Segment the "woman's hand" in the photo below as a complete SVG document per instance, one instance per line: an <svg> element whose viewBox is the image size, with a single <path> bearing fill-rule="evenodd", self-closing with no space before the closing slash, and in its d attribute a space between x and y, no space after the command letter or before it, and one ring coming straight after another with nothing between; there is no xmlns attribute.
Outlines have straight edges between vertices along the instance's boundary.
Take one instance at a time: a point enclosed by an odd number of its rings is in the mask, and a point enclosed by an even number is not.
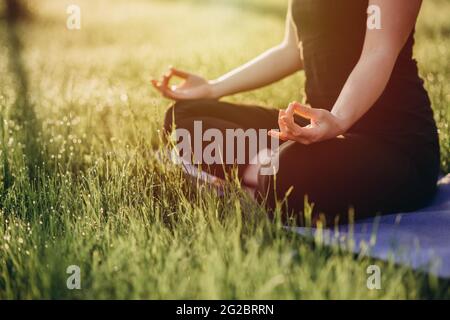
<svg viewBox="0 0 450 320"><path fill-rule="evenodd" d="M340 119L327 110L321 109L316 109L302 105L297 102L292 102L286 110L280 110L278 122L279 124L280 131L269 131L269 135L284 141L292 140L307 145L317 142L334 138L345 133L346 127L343 120ZM303 127L300 126L294 122L294 114L298 114L304 118L310 119L310 125Z"/></svg>
<svg viewBox="0 0 450 320"><path fill-rule="evenodd" d="M213 85L202 77L170 67L168 71L159 82L156 79L151 81L152 85L164 96L170 99L177 100L211 99L214 98ZM170 82L174 76L184 80L181 84L170 86Z"/></svg>

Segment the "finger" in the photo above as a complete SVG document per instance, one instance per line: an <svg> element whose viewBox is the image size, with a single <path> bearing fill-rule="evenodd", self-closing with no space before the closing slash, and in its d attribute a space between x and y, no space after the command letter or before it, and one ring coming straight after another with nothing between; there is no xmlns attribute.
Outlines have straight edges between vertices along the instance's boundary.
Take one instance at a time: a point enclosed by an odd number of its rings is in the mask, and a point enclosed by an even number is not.
<svg viewBox="0 0 450 320"><path fill-rule="evenodd" d="M278 120L278 124L281 132L286 131L286 127L285 122L281 120L284 115L285 117L285 112L284 110L280 110L279 113Z"/></svg>
<svg viewBox="0 0 450 320"><path fill-rule="evenodd" d="M296 102L293 102L292 104L291 102L286 110L285 117L286 115L286 120L285 120L287 124L291 127L293 127L295 123L294 119L295 107L294 107Z"/></svg>
<svg viewBox="0 0 450 320"><path fill-rule="evenodd" d="M179 77L183 79L186 79L191 76L191 74L187 72L177 69L173 67L171 67L170 70L172 74Z"/></svg>
<svg viewBox="0 0 450 320"><path fill-rule="evenodd" d="M274 138L276 138L283 141L287 141L288 140L286 136L286 135L279 131L274 130L270 130L268 133L268 135Z"/></svg>
<svg viewBox="0 0 450 320"><path fill-rule="evenodd" d="M283 141L292 141L301 143L307 145L311 143L310 141L301 137L296 136L285 132L280 132L272 130L267 134L272 137L277 138Z"/></svg>
<svg viewBox="0 0 450 320"><path fill-rule="evenodd" d="M299 103L297 102L293 101L295 102L293 102L289 104L287 109L286 110L286 115L291 116L289 117L293 117L295 112L295 105Z"/></svg>
<svg viewBox="0 0 450 320"><path fill-rule="evenodd" d="M172 75L171 74L167 74L163 76L163 81L162 79L161 86L164 88L168 88Z"/></svg>
<svg viewBox="0 0 450 320"><path fill-rule="evenodd" d="M168 98L175 100L187 100L192 99L192 95L189 94L189 93L182 90L174 90L170 88L165 88L164 91L164 95Z"/></svg>
<svg viewBox="0 0 450 320"><path fill-rule="evenodd" d="M165 88L161 83L154 79L153 80L152 78L151 83L155 89L157 89L163 96L171 99L175 99L174 95L173 95L171 90L166 86Z"/></svg>
<svg viewBox="0 0 450 320"><path fill-rule="evenodd" d="M159 89L159 84L157 80L153 79L150 80L150 81L154 88L155 87L157 89Z"/></svg>
<svg viewBox="0 0 450 320"><path fill-rule="evenodd" d="M292 133L292 131L290 127L289 127L285 116L282 116L279 121L280 124L282 129L280 130L281 132Z"/></svg>
<svg viewBox="0 0 450 320"><path fill-rule="evenodd" d="M286 125L286 129L285 133L290 136L293 136L294 138L289 137L290 140L294 140L300 142L304 144L309 144L317 140L320 135L320 129L317 127L310 126L304 127L302 127L294 123L293 127L289 124ZM285 121L282 118L281 121Z"/></svg>
<svg viewBox="0 0 450 320"><path fill-rule="evenodd" d="M160 84L157 80L153 79L152 78L151 83L155 89L164 94L162 88Z"/></svg>
<svg viewBox="0 0 450 320"><path fill-rule="evenodd" d="M284 117L281 117L281 122L284 123L287 132L288 132L294 135L300 135L302 132L302 127L297 124L293 121L291 120L293 119L286 116L282 116Z"/></svg>
<svg viewBox="0 0 450 320"><path fill-rule="evenodd" d="M322 113L322 110L318 109L315 109L308 106L303 105L297 102L295 103L293 103L293 108L295 112L296 113L301 116L307 119L316 119L320 117Z"/></svg>
<svg viewBox="0 0 450 320"><path fill-rule="evenodd" d="M177 93L169 88L163 88L162 91L164 96L167 98L174 100L181 100L180 94Z"/></svg>
<svg viewBox="0 0 450 320"><path fill-rule="evenodd" d="M169 87L171 79L175 76L180 78L184 80L191 76L189 73L170 67L168 72L164 75L162 80L161 82L161 86L165 88L167 88L173 91L177 88L177 86L173 86L172 88Z"/></svg>
<svg viewBox="0 0 450 320"><path fill-rule="evenodd" d="M176 93L167 86L163 86L162 83L161 83L154 79L151 79L151 83L155 89L157 89L164 97L175 100L180 100L182 99L181 95L180 95Z"/></svg>

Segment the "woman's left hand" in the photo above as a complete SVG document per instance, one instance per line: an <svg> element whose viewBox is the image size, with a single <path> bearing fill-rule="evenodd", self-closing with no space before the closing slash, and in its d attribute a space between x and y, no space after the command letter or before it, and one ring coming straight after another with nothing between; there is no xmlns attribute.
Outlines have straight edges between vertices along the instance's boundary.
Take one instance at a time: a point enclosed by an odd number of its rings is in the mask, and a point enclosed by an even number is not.
<svg viewBox="0 0 450 320"><path fill-rule="evenodd" d="M328 110L311 108L312 107L305 106L297 102L292 102L286 110L280 110L278 122L279 123L280 131L269 130L269 135L284 141L295 141L306 145L334 138L345 133L346 127L341 119L337 117ZM310 120L310 126L302 127L295 123L294 118L294 114L298 114L302 117Z"/></svg>

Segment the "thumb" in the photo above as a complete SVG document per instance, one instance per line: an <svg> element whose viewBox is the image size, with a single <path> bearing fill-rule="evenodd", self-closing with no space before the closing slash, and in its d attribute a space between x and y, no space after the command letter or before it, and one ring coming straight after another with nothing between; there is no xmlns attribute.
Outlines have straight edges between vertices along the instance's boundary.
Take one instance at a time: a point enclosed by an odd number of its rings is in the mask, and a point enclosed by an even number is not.
<svg viewBox="0 0 450 320"><path fill-rule="evenodd" d="M170 67L170 70L171 74L179 77L183 79L186 79L193 75L189 73L173 67Z"/></svg>

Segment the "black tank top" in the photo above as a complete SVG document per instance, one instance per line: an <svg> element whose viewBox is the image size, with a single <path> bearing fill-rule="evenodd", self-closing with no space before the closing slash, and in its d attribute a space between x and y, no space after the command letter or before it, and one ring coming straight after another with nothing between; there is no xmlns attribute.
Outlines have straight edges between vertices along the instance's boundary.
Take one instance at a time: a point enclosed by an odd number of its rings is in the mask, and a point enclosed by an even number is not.
<svg viewBox="0 0 450 320"><path fill-rule="evenodd" d="M331 109L338 97L346 81L359 59L362 51L367 25L367 16L368 0L291 0L291 10L293 19L297 27L299 39L301 43L306 77L306 88L307 102L317 108ZM417 64L413 57L414 32L413 30L399 56L387 86L382 95L371 109L351 128L350 132L354 132L368 134L392 141L416 156L424 156L424 152L439 157L438 137L429 98L418 72Z"/></svg>

